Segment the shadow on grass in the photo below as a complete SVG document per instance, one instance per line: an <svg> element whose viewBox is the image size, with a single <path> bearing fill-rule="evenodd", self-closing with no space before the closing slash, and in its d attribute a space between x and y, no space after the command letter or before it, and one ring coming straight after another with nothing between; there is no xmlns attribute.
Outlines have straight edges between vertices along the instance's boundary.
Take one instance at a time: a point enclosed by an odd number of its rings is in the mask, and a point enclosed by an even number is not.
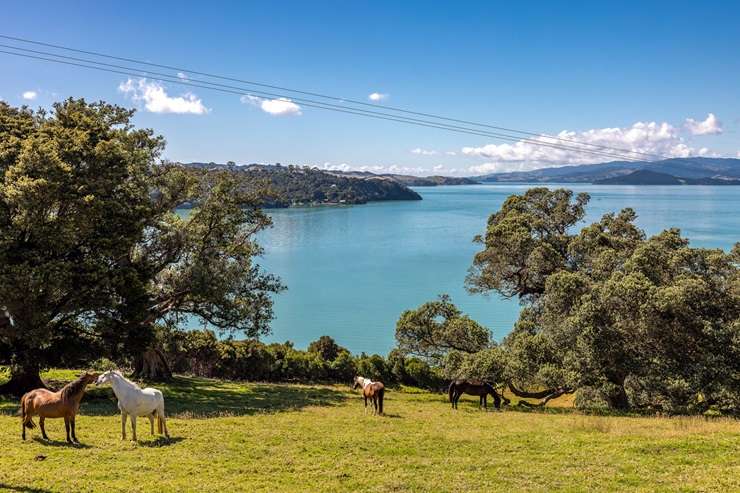
<svg viewBox="0 0 740 493"><path fill-rule="evenodd" d="M273 413L297 410L311 406L336 406L347 398L345 393L332 388L279 384L262 384L225 381L194 377L176 376L171 382L151 385L164 393L167 416L203 418L250 415L264 413ZM118 414L117 400L109 386L98 387L90 386L82 401L80 414L91 416L107 416ZM0 402L0 415L18 415L19 404L17 400L3 399Z"/></svg>
<svg viewBox="0 0 740 493"><path fill-rule="evenodd" d="M62 447L67 448L88 449L92 447L83 443L69 443L65 440L45 440L41 437L33 437L33 441L42 445L50 447Z"/></svg>
<svg viewBox="0 0 740 493"><path fill-rule="evenodd" d="M46 489L33 487L21 486L16 486L0 482L0 491L20 492L29 493L47 493L51 491Z"/></svg>
<svg viewBox="0 0 740 493"><path fill-rule="evenodd" d="M170 446L174 445L181 442L186 439L183 437L172 437L168 438L164 437L159 437L146 441L141 441L137 442L138 447L158 448Z"/></svg>

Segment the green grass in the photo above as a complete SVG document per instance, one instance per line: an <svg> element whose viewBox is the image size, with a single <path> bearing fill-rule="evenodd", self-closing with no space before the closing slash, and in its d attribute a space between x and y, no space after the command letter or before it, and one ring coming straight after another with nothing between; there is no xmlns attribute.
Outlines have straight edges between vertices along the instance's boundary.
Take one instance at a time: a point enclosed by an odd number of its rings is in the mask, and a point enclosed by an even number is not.
<svg viewBox="0 0 740 493"><path fill-rule="evenodd" d="M385 417L364 416L361 398L344 387L324 386L242 384L179 376L171 385L161 386L167 403L172 441L151 438L146 420L139 419L139 443L120 441L120 420L109 388L95 388L85 397L77 426L81 447L66 446L62 420L47 421L50 444L38 439L39 431L33 429L30 439L22 443L16 401L0 401L0 490L19 491L459 491L501 490L562 491L740 491L740 422L728 419L619 417L586 416L573 412L482 412L473 398L461 402L459 411L452 412L444 396L422 392L387 391ZM46 377L63 381L75 376L71 371L56 371Z"/></svg>

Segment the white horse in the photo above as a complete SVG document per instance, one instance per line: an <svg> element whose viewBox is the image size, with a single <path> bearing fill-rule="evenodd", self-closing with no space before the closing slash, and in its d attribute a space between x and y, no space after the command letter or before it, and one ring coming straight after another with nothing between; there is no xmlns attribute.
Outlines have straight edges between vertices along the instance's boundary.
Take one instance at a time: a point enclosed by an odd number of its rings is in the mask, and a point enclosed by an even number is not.
<svg viewBox="0 0 740 493"><path fill-rule="evenodd" d="M158 433L163 434L169 438L166 422L163 394L158 390L151 388L142 389L136 384L128 380L118 370L110 370L100 375L96 382L97 386L109 382L118 400L118 407L121 412L122 440L126 440L126 420L130 415L133 438L136 442L136 417L141 416L147 416L150 422L151 434L154 435L154 419L156 415L158 426Z"/></svg>

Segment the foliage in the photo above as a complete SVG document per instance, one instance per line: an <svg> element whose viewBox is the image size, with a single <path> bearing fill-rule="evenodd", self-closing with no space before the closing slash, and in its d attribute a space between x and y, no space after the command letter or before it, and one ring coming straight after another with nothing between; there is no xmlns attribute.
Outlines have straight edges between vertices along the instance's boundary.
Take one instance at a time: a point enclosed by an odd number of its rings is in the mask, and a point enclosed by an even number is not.
<svg viewBox="0 0 740 493"><path fill-rule="evenodd" d="M460 312L447 295L441 295L438 300L425 303L416 309L403 312L396 325L396 338L400 351L405 354L413 354L427 359L438 364L450 351L459 351L465 353L474 353L490 347L492 343L490 331Z"/></svg>
<svg viewBox="0 0 740 493"><path fill-rule="evenodd" d="M506 296L518 296L525 306L512 333L504 341L506 379L532 388L549 390L551 395L583 389L582 402L604 401L612 408L644 407L671 412L703 412L712 407L728 412L740 412L740 280L737 244L731 253L713 249L692 248L675 228L649 238L634 224L637 215L630 208L606 216L576 233L571 229L582 218L588 197L580 194L573 202L572 192L562 190L532 189L522 196L509 197L500 211L490 217L485 238L479 238L485 249L476 255L467 284L475 292L494 291ZM546 398L547 390L533 393Z"/></svg>
<svg viewBox="0 0 740 493"><path fill-rule="evenodd" d="M309 344L307 351L312 353L316 353L320 355L322 359L329 361L335 360L341 351L347 351L338 345L334 340L334 339L328 336L321 336L319 339Z"/></svg>
<svg viewBox="0 0 740 493"><path fill-rule="evenodd" d="M435 371L424 361L414 358L407 358L397 352L392 352L387 359L379 355L364 355L354 356L335 342L331 337L323 336L311 343L307 351L297 350L291 342L266 344L254 339L238 340L221 340L211 330L183 330L161 327L158 331L158 343L175 373L236 380L282 382L325 382L349 384L357 374L381 381L390 386L401 384L437 390L444 384ZM319 348L329 349L323 352Z"/></svg>
<svg viewBox="0 0 740 493"><path fill-rule="evenodd" d="M51 114L0 104L0 297L15 323L7 324L4 316L0 336L0 357L11 365L15 378L2 390L19 394L31 387L44 385L38 378L39 367L52 364L74 365L103 355L118 359L138 354L157 355L156 351L143 351L152 343L154 322L174 324L192 316L223 332L241 333L251 338L268 332L272 313L271 295L284 289L277 278L262 271L255 259L263 252L254 237L271 222L258 207L260 194L255 189L246 193L229 172L197 174L158 161L165 142L150 130L135 130L130 122L133 112L113 105L71 99L55 105ZM185 218L176 215L173 208L186 200L199 204ZM138 368L155 368L140 359Z"/></svg>
<svg viewBox="0 0 740 493"><path fill-rule="evenodd" d="M38 370L40 366L66 360L81 347L99 349L106 346L102 341L103 332L96 324L116 302L117 294L131 272L127 256L141 238L142 228L152 217L149 181L152 176L154 163L163 147L163 140L148 130L136 130L129 123L133 112L111 105L71 99L54 105L53 113L12 107L0 101L0 298L15 322L0 330L0 345L10 348L10 361L18 386L7 386L8 391L20 391L24 385L40 384Z"/></svg>

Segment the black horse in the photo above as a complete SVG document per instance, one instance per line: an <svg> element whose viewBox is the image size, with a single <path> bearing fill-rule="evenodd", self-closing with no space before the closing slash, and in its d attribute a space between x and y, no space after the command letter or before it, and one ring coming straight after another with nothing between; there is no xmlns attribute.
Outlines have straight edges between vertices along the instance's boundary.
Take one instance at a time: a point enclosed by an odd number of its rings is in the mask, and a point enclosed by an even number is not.
<svg viewBox="0 0 740 493"><path fill-rule="evenodd" d="M475 380L453 380L450 384L448 389L449 397L453 409L457 409L457 404L462 394L466 393L470 395L476 395L480 397L480 405L487 409L487 397L490 393L494 400L494 405L496 409L500 409L501 403L501 398L492 385L486 382Z"/></svg>

